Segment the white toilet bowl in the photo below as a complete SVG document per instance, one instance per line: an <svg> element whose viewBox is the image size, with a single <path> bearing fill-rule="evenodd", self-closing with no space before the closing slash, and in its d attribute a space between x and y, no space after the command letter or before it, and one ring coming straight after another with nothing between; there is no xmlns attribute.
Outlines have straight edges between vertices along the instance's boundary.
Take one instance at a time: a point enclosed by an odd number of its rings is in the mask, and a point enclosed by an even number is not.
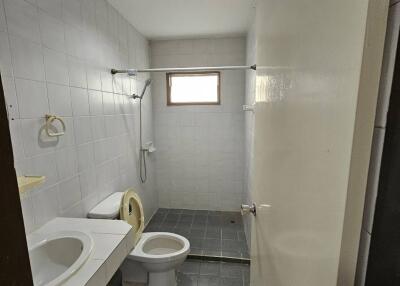
<svg viewBox="0 0 400 286"><path fill-rule="evenodd" d="M177 234L164 232L155 232L151 233L143 233L141 238L136 246L127 258L139 262L148 273L148 286L169 286L176 285L175 269L184 262L190 250L190 244L187 239Z"/></svg>
<svg viewBox="0 0 400 286"><path fill-rule="evenodd" d="M133 285L137 283L148 283L149 286L176 286L176 268L183 263L190 251L190 244L188 240L182 236L173 233L161 232L142 233L144 226L144 219L142 205L139 196L130 189L126 192L122 193L115 193L108 197L97 205L88 215L89 218L109 219L113 219L117 218L119 213L120 219L124 220L132 226L133 232L132 240L135 246L121 267L124 284Z"/></svg>

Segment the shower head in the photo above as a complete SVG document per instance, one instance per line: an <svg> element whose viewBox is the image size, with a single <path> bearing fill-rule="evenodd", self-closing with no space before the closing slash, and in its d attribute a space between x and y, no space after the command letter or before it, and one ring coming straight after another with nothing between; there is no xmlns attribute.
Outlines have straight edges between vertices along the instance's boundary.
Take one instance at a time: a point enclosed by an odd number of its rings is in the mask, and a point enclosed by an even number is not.
<svg viewBox="0 0 400 286"><path fill-rule="evenodd" d="M132 95L133 100L134 99L138 99L136 98L142 99L148 86L151 84L151 79L147 79L145 82L145 84L141 93L140 96L135 94Z"/></svg>
<svg viewBox="0 0 400 286"><path fill-rule="evenodd" d="M147 79L145 82L145 84L141 93L140 98L142 99L148 86L151 84L151 79Z"/></svg>

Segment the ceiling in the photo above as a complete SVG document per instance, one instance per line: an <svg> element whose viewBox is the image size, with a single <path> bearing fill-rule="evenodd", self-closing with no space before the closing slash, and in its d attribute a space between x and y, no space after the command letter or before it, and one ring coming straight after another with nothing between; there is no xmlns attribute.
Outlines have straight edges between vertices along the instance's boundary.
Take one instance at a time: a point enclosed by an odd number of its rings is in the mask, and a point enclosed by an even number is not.
<svg viewBox="0 0 400 286"><path fill-rule="evenodd" d="M252 20L255 4L255 0L108 0L139 32L149 39L165 39L194 38L215 36L242 35L246 33Z"/></svg>

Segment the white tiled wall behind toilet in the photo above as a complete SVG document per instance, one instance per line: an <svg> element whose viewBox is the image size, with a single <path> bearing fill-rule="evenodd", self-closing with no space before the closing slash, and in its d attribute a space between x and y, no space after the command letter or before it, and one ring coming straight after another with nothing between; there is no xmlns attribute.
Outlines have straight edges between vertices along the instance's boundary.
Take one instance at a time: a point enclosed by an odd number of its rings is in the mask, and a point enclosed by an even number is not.
<svg viewBox="0 0 400 286"><path fill-rule="evenodd" d="M147 40L104 0L37 0L33 1L15 0L0 0L0 66L8 108L16 170L19 175L46 175L46 184L29 192L21 198L26 228L29 232L56 216L85 217L88 210L110 193L123 190L131 186L136 187L143 200L147 219L157 209L157 197L153 183L153 161L149 158L149 181L144 185L140 184L138 178L138 102L128 99L128 95L141 88L148 75L132 78L125 76L111 77L110 68L149 67L149 53ZM43 129L45 113L61 116L66 124L66 134L57 140L47 137ZM149 93L144 100L144 140L152 140L152 99Z"/></svg>
<svg viewBox="0 0 400 286"><path fill-rule="evenodd" d="M154 73L152 87L155 136L157 145L156 160L156 173L160 207L218 210L239 210L243 192L244 174L244 114L241 108L245 101L245 71L221 71L221 106L166 106L166 73ZM189 40L161 41L151 41L152 67L180 67L203 66L245 65L245 57L246 41L244 37L216 38Z"/></svg>

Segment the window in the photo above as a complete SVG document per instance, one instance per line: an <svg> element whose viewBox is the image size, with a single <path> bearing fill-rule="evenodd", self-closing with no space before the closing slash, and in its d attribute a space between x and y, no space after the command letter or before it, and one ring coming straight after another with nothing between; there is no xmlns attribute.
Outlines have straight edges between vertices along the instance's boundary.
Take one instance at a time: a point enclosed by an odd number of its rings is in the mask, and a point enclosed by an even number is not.
<svg viewBox="0 0 400 286"><path fill-rule="evenodd" d="M194 72L192 73L167 73L167 105L220 105L220 72Z"/></svg>

